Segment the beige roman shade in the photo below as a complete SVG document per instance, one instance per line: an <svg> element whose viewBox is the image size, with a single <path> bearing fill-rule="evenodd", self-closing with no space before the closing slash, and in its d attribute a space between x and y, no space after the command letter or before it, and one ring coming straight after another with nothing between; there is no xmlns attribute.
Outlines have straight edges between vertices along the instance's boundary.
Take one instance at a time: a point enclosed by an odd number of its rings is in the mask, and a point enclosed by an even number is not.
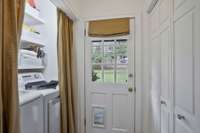
<svg viewBox="0 0 200 133"><path fill-rule="evenodd" d="M89 26L88 35L92 37L102 37L115 36L128 35L130 32L130 18L120 18L118 19L111 19L103 20L91 21L89 22Z"/></svg>

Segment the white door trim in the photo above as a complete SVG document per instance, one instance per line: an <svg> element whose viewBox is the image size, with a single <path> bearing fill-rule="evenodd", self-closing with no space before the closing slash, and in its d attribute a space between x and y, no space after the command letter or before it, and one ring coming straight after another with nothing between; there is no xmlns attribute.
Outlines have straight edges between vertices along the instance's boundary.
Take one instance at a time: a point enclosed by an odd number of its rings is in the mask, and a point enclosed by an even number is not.
<svg viewBox="0 0 200 133"><path fill-rule="evenodd" d="M143 90L142 81L142 58L143 60L142 54L143 56L142 51L143 46L142 37L142 13L135 15L135 73L136 77L135 78L136 94L135 98L136 102L135 109L135 133L141 133L142 131L142 94Z"/></svg>

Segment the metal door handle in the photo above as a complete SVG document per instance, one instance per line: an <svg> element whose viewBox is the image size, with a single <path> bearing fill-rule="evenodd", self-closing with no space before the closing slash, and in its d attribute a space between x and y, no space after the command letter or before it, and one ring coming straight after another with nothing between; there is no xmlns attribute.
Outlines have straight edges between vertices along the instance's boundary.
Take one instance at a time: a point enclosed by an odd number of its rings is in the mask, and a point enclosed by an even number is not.
<svg viewBox="0 0 200 133"><path fill-rule="evenodd" d="M163 105L167 105L165 101L161 100L160 104L161 103Z"/></svg>
<svg viewBox="0 0 200 133"><path fill-rule="evenodd" d="M182 114L177 114L177 118L180 120L185 120L185 116L181 115Z"/></svg>

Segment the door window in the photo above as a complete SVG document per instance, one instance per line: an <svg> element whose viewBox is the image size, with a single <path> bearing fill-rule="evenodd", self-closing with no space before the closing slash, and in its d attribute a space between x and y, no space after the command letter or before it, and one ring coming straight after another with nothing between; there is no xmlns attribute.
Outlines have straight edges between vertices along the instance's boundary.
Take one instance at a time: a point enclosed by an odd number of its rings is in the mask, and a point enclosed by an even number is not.
<svg viewBox="0 0 200 133"><path fill-rule="evenodd" d="M91 50L92 74L92 81L98 83L109 83L122 84L126 84L128 79L128 54L127 56L128 51L127 46L128 48L128 39L113 39L109 40L109 39L100 40L96 39L98 40L92 40L91 43Z"/></svg>

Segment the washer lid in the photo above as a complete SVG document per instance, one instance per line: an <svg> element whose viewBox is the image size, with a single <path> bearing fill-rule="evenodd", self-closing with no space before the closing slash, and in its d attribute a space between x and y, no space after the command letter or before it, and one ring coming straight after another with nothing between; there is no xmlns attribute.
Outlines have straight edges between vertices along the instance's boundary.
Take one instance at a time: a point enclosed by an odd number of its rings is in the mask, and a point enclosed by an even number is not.
<svg viewBox="0 0 200 133"><path fill-rule="evenodd" d="M20 106L27 104L41 97L43 95L41 93L30 91L19 91L19 102Z"/></svg>

